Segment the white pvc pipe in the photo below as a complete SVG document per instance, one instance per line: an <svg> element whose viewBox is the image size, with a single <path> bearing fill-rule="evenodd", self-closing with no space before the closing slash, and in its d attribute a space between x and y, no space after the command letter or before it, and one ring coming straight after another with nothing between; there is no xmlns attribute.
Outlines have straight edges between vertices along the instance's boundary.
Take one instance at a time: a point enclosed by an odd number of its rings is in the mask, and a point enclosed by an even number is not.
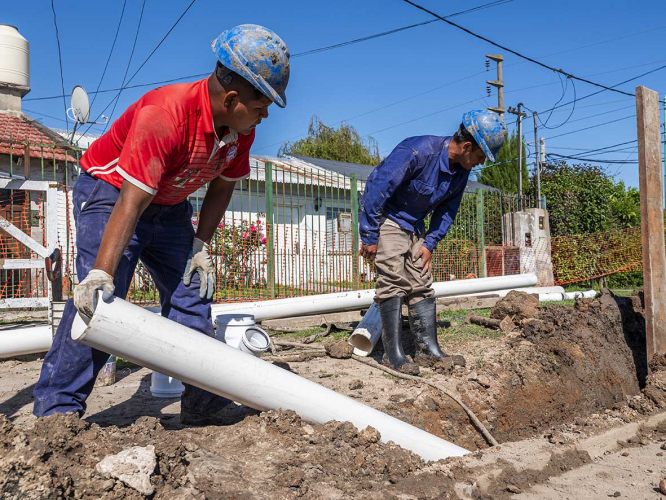
<svg viewBox="0 0 666 500"><path fill-rule="evenodd" d="M7 330L0 331L0 358L43 352L49 351L52 343L52 329L50 325L40 326Z"/></svg>
<svg viewBox="0 0 666 500"><path fill-rule="evenodd" d="M564 300L573 300L579 298L596 298L598 291L592 290L584 291L570 292L564 293Z"/></svg>
<svg viewBox="0 0 666 500"><path fill-rule="evenodd" d="M539 294L558 293L563 294L565 289L560 286L551 286L549 287L526 287L502 289L478 293L473 293L457 295L454 297L475 297L489 295L495 295L499 297L505 297L509 292L514 291L524 292L530 294Z"/></svg>
<svg viewBox="0 0 666 500"><path fill-rule="evenodd" d="M381 337L382 329L381 319L378 307L376 303L371 306L350 336L349 342L354 348L354 354L361 356L369 356ZM500 297L504 297L511 291L521 291L532 294L539 294L539 301L554 300L563 300L564 289L561 287L535 287L533 288L523 288L498 290L489 292L476 293L461 295L457 295L454 297L466 297L481 296L485 294L491 293ZM447 296L445 287L439 286L434 297L442 297ZM443 282L438 284L457 283L455 282Z"/></svg>
<svg viewBox="0 0 666 500"><path fill-rule="evenodd" d="M333 420L350 422L360 430L370 425L379 431L383 442L392 441L428 460L436 460L466 454L467 450L290 372L242 352L214 339L115 297L109 304L99 298L92 320L86 325L78 314L72 326L72 338L84 344L129 360L135 363L260 410L291 409L308 421L323 423Z"/></svg>
<svg viewBox="0 0 666 500"><path fill-rule="evenodd" d="M221 304L213 304L212 309L212 316L229 313L240 314L250 314L254 316L256 321L298 316L319 314L368 307L374 302L375 290L371 289L290 298L265 301ZM491 291L500 289L526 287L533 286L538 282L535 274L521 274L519 275L473 279L432 283L436 296L460 295L466 293Z"/></svg>

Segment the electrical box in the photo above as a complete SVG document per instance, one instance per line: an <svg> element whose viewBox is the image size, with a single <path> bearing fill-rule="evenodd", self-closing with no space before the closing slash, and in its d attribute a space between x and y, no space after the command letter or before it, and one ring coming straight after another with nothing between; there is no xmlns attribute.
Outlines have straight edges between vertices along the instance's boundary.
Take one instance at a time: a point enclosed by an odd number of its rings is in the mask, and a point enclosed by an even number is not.
<svg viewBox="0 0 666 500"><path fill-rule="evenodd" d="M352 220L351 213L341 213L343 212L337 214L338 232L341 233L350 233L352 230Z"/></svg>

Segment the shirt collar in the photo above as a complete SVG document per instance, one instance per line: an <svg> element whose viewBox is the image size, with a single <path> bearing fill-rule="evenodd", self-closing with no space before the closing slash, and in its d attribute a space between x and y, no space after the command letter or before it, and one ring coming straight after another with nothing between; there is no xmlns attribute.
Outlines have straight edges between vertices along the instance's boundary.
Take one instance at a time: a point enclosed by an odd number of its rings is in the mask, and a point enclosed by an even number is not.
<svg viewBox="0 0 666 500"><path fill-rule="evenodd" d="M442 148L440 159L440 168L442 172L447 173L453 175L460 171L460 169L452 168L449 163L449 146L451 137L447 137L444 141Z"/></svg>

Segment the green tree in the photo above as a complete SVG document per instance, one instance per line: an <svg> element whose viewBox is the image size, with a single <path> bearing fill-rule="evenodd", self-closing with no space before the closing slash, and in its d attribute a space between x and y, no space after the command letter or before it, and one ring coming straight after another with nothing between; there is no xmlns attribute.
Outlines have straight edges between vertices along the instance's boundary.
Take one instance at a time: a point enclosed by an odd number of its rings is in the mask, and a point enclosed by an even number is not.
<svg viewBox="0 0 666 500"><path fill-rule="evenodd" d="M515 131L508 136L498 154L495 162L488 162L476 172L477 181L496 188L506 193L518 193L518 187L517 171L518 167L518 135ZM523 153L522 180L523 186L523 193L529 193L529 175L527 167L527 156L524 141L522 145Z"/></svg>
<svg viewBox="0 0 666 500"><path fill-rule="evenodd" d="M550 219L551 233L554 236L585 234L638 226L640 222L640 195L636 188L627 188L622 181L617 183L602 168L585 164L572 166L562 162L557 164L546 166L541 178L541 192L546 196Z"/></svg>
<svg viewBox="0 0 666 500"><path fill-rule="evenodd" d="M343 123L336 129L324 125L317 115L312 116L306 138L293 142L285 142L278 151L279 156L295 154L317 158L376 166L381 160L378 149L377 141L373 137L362 138L353 126Z"/></svg>

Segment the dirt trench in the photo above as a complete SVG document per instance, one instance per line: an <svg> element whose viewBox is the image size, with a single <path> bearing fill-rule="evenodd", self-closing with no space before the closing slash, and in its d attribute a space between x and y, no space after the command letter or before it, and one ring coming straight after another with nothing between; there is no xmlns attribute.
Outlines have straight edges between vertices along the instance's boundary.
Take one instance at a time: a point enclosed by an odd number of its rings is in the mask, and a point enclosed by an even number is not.
<svg viewBox="0 0 666 500"><path fill-rule="evenodd" d="M469 372L449 375L449 382L455 381L455 389L500 442L514 441L535 435L555 426L621 407L640 394L647 381L647 365L645 361L645 330L640 297L617 297L605 290L598 299L579 299L573 307L558 305L537 308L524 294L511 294L495 308L499 315L513 315L517 330L505 337L486 342L485 353L482 363L468 368ZM436 391L428 390L387 405L387 411L402 419L472 450L486 448L487 444L471 426L465 413L449 399ZM665 380L653 374L656 383L645 390L651 397L644 401L633 403L641 413L648 413L658 407L666 407Z"/></svg>
<svg viewBox="0 0 666 500"><path fill-rule="evenodd" d="M382 444L373 428L359 431L347 423L307 424L292 412L264 412L228 427L187 428L169 423L166 430L158 418L142 417L126 428L113 425L104 427L73 416L55 416L16 423L0 414L0 491L2 498L141 498L145 497L122 481L99 474L94 467L100 460L133 446L154 446L158 465L149 480L155 491L150 498L188 499L225 498L455 498L453 484L465 471L457 471L458 478L392 443ZM519 312L524 297L508 296L501 311L513 316L517 330L509 335L451 344L444 349L466 355L467 367L455 366L445 373L423 369L424 376L458 393L501 443L537 435L560 426L586 426L600 415L625 420L666 407L666 357L652 359L649 376L645 360L644 327L640 297L622 298L605 291L599 299L578 300L574 307L557 306L541 307L526 315ZM471 450L482 450L488 445L470 423L466 414L445 395L429 387L371 372L371 368L351 360L319 358L303 363L291 363L291 370ZM562 468L577 466L573 461Z"/></svg>

